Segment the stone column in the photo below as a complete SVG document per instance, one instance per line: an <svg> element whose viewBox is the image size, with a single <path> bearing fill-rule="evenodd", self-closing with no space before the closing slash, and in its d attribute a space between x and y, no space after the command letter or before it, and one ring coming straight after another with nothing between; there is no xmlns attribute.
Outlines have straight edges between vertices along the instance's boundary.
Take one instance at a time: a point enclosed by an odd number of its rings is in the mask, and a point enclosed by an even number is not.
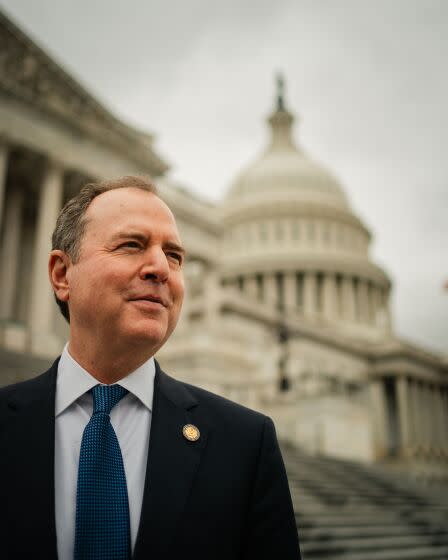
<svg viewBox="0 0 448 560"><path fill-rule="evenodd" d="M447 438L447 432L444 425L444 416L443 403L442 386L437 384L434 388L435 409L436 413L436 427L436 444L439 451L442 451L444 447L445 441Z"/></svg>
<svg viewBox="0 0 448 560"><path fill-rule="evenodd" d="M278 304L277 284L275 272L264 273L264 289L265 297L264 299L268 304L277 306Z"/></svg>
<svg viewBox="0 0 448 560"><path fill-rule="evenodd" d="M382 459L388 455L388 442L387 432L388 428L387 423L387 411L385 391L384 382L382 378L372 379L370 386L370 390L373 413L373 424L374 446L374 455L376 459Z"/></svg>
<svg viewBox="0 0 448 560"><path fill-rule="evenodd" d="M297 291L296 272L287 272L284 276L284 291L285 311L295 311L297 308Z"/></svg>
<svg viewBox="0 0 448 560"><path fill-rule="evenodd" d="M411 439L411 445L414 452L419 448L420 444L420 437L419 412L419 408L417 400L417 383L415 379L411 378L409 381L409 387L408 387L410 406L410 419L412 428L411 431L412 436Z"/></svg>
<svg viewBox="0 0 448 560"><path fill-rule="evenodd" d="M323 286L323 311L324 317L331 319L336 318L337 314L337 298L338 296L336 286L336 278L335 274L326 272L324 277Z"/></svg>
<svg viewBox="0 0 448 560"><path fill-rule="evenodd" d="M54 299L48 276L48 255L51 249L51 235L55 225L57 217L62 205L63 197L63 167L57 163L49 160L40 187L33 261L32 286L29 318L30 322L32 343L32 350L42 354L46 351L45 342L51 334L52 326Z"/></svg>
<svg viewBox="0 0 448 560"><path fill-rule="evenodd" d="M361 322L365 323L369 323L369 305L368 296L369 298L368 289L368 285L365 279L360 279L358 285L358 295L359 317Z"/></svg>
<svg viewBox="0 0 448 560"><path fill-rule="evenodd" d="M433 383L430 387L430 397L432 414L431 415L432 441L432 447L439 449L440 447L439 433L440 419L440 411L438 395L438 385Z"/></svg>
<svg viewBox="0 0 448 560"><path fill-rule="evenodd" d="M380 326L381 320L381 289L376 285L372 285L371 289L372 295L371 294L372 302L372 312L373 322L375 326Z"/></svg>
<svg viewBox="0 0 448 560"><path fill-rule="evenodd" d="M426 387L424 382L419 381L418 386L417 384L418 390L419 416L420 426L420 447L425 453L428 449L429 444L428 439L427 420Z"/></svg>
<svg viewBox="0 0 448 560"><path fill-rule="evenodd" d="M221 293L220 286L220 279L218 273L213 267L208 267L204 273L204 302L206 302L205 310L206 323L208 323L210 329L215 328L219 321L219 317L221 305L221 301L220 297Z"/></svg>
<svg viewBox="0 0 448 560"><path fill-rule="evenodd" d="M22 215L24 195L23 191L19 188L15 188L10 191L6 204L6 210L3 240L2 238L0 277L0 319L11 319L12 317L16 290L20 251L21 253L20 243L22 224Z"/></svg>
<svg viewBox="0 0 448 560"><path fill-rule="evenodd" d="M314 272L310 272L306 271L304 275L304 313L307 315L314 315L316 312L316 300L317 296L316 292L317 288L316 281L316 275Z"/></svg>
<svg viewBox="0 0 448 560"><path fill-rule="evenodd" d="M5 140L2 138L0 138L0 232L2 225L3 209L5 202L6 179L9 150Z"/></svg>
<svg viewBox="0 0 448 560"><path fill-rule="evenodd" d="M376 308L375 297L375 288L373 284L369 283L368 286L368 320L369 324L374 325L375 323L375 312Z"/></svg>
<svg viewBox="0 0 448 560"><path fill-rule="evenodd" d="M428 452L434 447L433 416L434 412L432 400L431 389L428 383L424 382L421 389L423 398L423 404L422 408L424 428L424 433L425 439L423 445L425 450Z"/></svg>
<svg viewBox="0 0 448 560"><path fill-rule="evenodd" d="M396 380L398 407L400 426L401 448L402 455L408 455L411 447L411 426L410 409L409 386L408 379L404 376L400 376Z"/></svg>
<svg viewBox="0 0 448 560"><path fill-rule="evenodd" d="M356 306L355 297L355 292L354 287L353 278L349 276L344 276L342 280L342 307L341 309L343 318L350 321L355 321L355 310Z"/></svg>
<svg viewBox="0 0 448 560"><path fill-rule="evenodd" d="M391 316L389 304L389 296L386 288L378 287L377 303L376 316L376 326L382 330L386 332L390 332L391 328Z"/></svg>
<svg viewBox="0 0 448 560"><path fill-rule="evenodd" d="M255 275L245 276L245 291L251 299L256 300L257 298L257 281Z"/></svg>
<svg viewBox="0 0 448 560"><path fill-rule="evenodd" d="M416 381L415 386L414 401L415 405L415 409L417 413L417 419L416 423L418 430L417 434L418 440L418 447L420 451L427 448L426 420L425 401L425 397L424 386L420 381Z"/></svg>
<svg viewBox="0 0 448 560"><path fill-rule="evenodd" d="M441 398L443 418L442 425L443 443L442 447L446 456L448 456L448 438L445 436L448 432L448 388L442 385L441 390Z"/></svg>
<svg viewBox="0 0 448 560"><path fill-rule="evenodd" d="M439 410L437 401L436 396L436 386L432 384L428 386L428 405L429 403L428 414L429 426L431 439L430 440L430 445L431 449L435 449L439 447L438 436L438 416Z"/></svg>
<svg viewBox="0 0 448 560"><path fill-rule="evenodd" d="M392 329L392 317L391 308L390 297L391 293L389 288L385 293L385 302L386 322L386 329L390 332Z"/></svg>

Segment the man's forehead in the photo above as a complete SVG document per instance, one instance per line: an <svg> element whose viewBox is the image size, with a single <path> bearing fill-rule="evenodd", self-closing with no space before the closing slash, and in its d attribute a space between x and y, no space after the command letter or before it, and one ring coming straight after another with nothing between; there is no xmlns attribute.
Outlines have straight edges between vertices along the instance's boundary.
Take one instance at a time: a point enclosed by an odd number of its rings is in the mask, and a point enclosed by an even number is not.
<svg viewBox="0 0 448 560"><path fill-rule="evenodd" d="M127 220L145 219L145 215L160 218L167 222L171 222L176 227L175 218L169 207L154 193L140 189L134 188L121 188L108 191L97 196L90 204L86 212L86 217L87 221L106 220L111 217L123 224Z"/></svg>
<svg viewBox="0 0 448 560"><path fill-rule="evenodd" d="M163 210L172 215L171 211L167 205L155 194L144 189L124 187L110 190L96 196L89 205L87 212L92 214L104 212L115 212L127 207L128 208Z"/></svg>

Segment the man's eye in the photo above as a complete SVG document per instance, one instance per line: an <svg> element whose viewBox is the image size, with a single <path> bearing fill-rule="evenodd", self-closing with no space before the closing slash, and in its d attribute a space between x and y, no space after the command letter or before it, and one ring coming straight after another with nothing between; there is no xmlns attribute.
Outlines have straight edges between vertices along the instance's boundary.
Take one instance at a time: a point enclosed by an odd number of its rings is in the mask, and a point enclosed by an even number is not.
<svg viewBox="0 0 448 560"><path fill-rule="evenodd" d="M124 247L135 248L140 248L140 243L136 241L126 241L120 245L120 248Z"/></svg>
<svg viewBox="0 0 448 560"><path fill-rule="evenodd" d="M175 260L178 264L182 264L183 259L181 254L174 252L168 252L167 255L167 257Z"/></svg>

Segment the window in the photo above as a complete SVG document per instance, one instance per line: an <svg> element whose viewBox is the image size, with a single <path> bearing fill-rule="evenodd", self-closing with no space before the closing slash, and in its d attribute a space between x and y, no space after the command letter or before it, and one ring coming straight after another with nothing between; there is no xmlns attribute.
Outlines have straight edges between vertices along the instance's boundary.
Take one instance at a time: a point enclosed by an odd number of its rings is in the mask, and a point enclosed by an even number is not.
<svg viewBox="0 0 448 560"><path fill-rule="evenodd" d="M293 240L298 240L300 237L299 222L296 220L294 220L291 225L291 235Z"/></svg>
<svg viewBox="0 0 448 560"><path fill-rule="evenodd" d="M283 224L281 221L277 221L276 223L275 232L275 236L277 240L282 240L283 238L284 231L283 230Z"/></svg>
<svg viewBox="0 0 448 560"><path fill-rule="evenodd" d="M268 232L267 225L265 222L261 222L259 228L260 226L260 240L263 241L267 241L268 237Z"/></svg>
<svg viewBox="0 0 448 560"><path fill-rule="evenodd" d="M324 241L326 244L330 244L330 224L327 222L326 221L323 225L323 235Z"/></svg>
<svg viewBox="0 0 448 560"><path fill-rule="evenodd" d="M310 241L314 241L315 235L315 225L313 221L309 221L308 224L308 238Z"/></svg>

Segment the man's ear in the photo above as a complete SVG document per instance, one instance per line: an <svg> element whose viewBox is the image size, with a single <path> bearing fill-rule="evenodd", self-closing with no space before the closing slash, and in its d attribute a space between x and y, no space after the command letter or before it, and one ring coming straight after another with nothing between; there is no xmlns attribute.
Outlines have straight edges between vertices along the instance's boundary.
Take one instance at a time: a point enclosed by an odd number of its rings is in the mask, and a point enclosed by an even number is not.
<svg viewBox="0 0 448 560"><path fill-rule="evenodd" d="M48 267L50 281L54 292L57 298L62 301L68 302L69 298L69 284L67 276L67 273L72 263L70 257L63 251L55 249L50 252Z"/></svg>

